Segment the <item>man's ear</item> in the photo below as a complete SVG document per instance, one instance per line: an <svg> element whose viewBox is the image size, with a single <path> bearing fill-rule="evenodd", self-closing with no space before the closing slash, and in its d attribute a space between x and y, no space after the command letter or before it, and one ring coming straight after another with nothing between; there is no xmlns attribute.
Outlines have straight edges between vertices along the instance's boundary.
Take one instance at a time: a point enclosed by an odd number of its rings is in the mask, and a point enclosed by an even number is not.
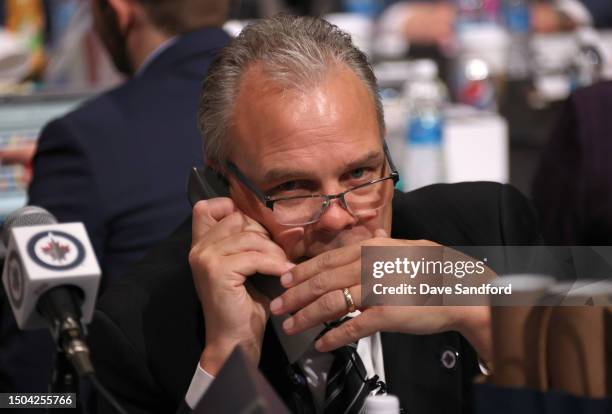
<svg viewBox="0 0 612 414"><path fill-rule="evenodd" d="M129 27L133 24L133 21L135 13L135 5L133 0L107 0L110 6L114 11L117 17L117 23L121 32L125 33Z"/></svg>
<svg viewBox="0 0 612 414"><path fill-rule="evenodd" d="M206 157L204 163L206 167L210 168L215 170L219 168L219 162L211 158Z"/></svg>
<svg viewBox="0 0 612 414"><path fill-rule="evenodd" d="M226 170L222 164L217 161L210 158L207 158L204 163L206 168L209 168L222 177L225 178L227 174Z"/></svg>

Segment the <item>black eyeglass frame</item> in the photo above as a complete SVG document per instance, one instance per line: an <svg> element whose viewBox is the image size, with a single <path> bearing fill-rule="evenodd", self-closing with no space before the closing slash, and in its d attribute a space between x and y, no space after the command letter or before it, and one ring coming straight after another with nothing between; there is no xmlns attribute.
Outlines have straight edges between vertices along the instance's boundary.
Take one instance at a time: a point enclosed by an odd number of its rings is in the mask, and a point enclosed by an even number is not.
<svg viewBox="0 0 612 414"><path fill-rule="evenodd" d="M358 189L390 179L393 180L394 186L399 181L400 177L390 155L386 142L383 142L383 148L385 157L391 171L390 175L350 188L340 193L330 195L320 194L303 195L297 196L273 198L266 195L253 184L233 163L226 163L227 169L253 193L266 207L273 211L274 204L279 201L285 201L295 199L320 198L324 198L323 209L334 199L339 199L346 208L346 202L344 198L345 194Z"/></svg>

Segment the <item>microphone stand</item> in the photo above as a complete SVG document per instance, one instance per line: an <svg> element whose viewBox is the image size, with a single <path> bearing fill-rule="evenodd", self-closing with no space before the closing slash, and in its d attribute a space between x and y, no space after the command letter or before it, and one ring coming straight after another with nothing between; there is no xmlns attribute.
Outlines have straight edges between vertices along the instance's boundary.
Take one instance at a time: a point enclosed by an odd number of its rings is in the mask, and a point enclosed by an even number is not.
<svg viewBox="0 0 612 414"><path fill-rule="evenodd" d="M89 357L89 351L84 338L84 328L80 322L81 318L80 306L81 300L79 292L74 289L60 288L49 289L39 300L38 309L46 318L57 346L57 350L54 370L51 387L51 391L57 393L69 393L74 394L76 409L69 409L71 413L82 414L87 412L86 408L80 399L80 378L93 374L94 370ZM48 410L51 413L67 413L68 408L56 408Z"/></svg>
<svg viewBox="0 0 612 414"><path fill-rule="evenodd" d="M68 414L66 413L80 414L84 413L83 408L79 399L79 377L63 350L59 349L57 350L55 364L50 390L53 393L71 393L75 395L76 405L77 406L76 411L72 408L52 408L48 410L48 414Z"/></svg>

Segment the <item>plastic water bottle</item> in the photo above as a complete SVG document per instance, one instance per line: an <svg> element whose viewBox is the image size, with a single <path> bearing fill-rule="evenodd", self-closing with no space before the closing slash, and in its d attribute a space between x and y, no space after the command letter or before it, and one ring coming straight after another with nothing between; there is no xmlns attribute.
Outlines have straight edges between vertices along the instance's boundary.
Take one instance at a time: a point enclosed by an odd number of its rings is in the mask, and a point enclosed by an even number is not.
<svg viewBox="0 0 612 414"><path fill-rule="evenodd" d="M438 77L438 70L436 64L430 60L421 60L414 63L412 79L407 85L405 92L409 110L409 114L405 139L405 147L402 172L404 174L403 189L409 191L428 185L445 181L445 174L442 143L444 125L442 107L444 100L444 92Z"/></svg>
<svg viewBox="0 0 612 414"><path fill-rule="evenodd" d="M383 7L383 3L379 0L343 0L344 11L350 13L354 13L363 15L372 18L376 17L379 14Z"/></svg>
<svg viewBox="0 0 612 414"><path fill-rule="evenodd" d="M457 100L461 103L472 106L478 109L496 112L497 108L495 88L491 76L489 67L486 61L482 59L466 56L459 59L457 63L458 69L457 78Z"/></svg>
<svg viewBox="0 0 612 414"><path fill-rule="evenodd" d="M510 38L510 42L508 50L507 70L509 80L526 80L531 78L532 74L532 58L530 48L530 13L528 0L504 0L504 12L506 25Z"/></svg>
<svg viewBox="0 0 612 414"><path fill-rule="evenodd" d="M505 28L500 24L500 0L456 0L457 17L455 26L457 55L454 64L452 83L454 95L458 102L473 106L477 108L495 111L497 110L494 78L498 76L505 71L507 57L504 48L507 43L507 36Z"/></svg>
<svg viewBox="0 0 612 414"><path fill-rule="evenodd" d="M481 11L482 4L481 0L455 0L456 14L456 28L458 32L469 29L469 27L480 23L482 19L482 9Z"/></svg>
<svg viewBox="0 0 612 414"><path fill-rule="evenodd" d="M381 395L367 396L365 403L365 414L400 414L400 405L399 400L396 396L388 394Z"/></svg>
<svg viewBox="0 0 612 414"><path fill-rule="evenodd" d="M600 38L598 33L593 28L582 28L576 32L576 39L578 47L578 52L574 58L570 69L571 89L575 89L581 87L586 87L598 82L601 78L604 64L603 52Z"/></svg>

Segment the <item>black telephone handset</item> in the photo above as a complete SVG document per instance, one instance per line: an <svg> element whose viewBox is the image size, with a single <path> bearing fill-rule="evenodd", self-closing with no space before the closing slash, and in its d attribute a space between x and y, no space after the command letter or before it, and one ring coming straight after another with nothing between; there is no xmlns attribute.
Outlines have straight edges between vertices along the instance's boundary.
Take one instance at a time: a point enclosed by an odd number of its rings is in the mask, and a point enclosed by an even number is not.
<svg viewBox="0 0 612 414"><path fill-rule="evenodd" d="M219 197L230 197L229 186L226 180L209 167L199 168L193 167L189 176L187 192L188 198L192 206L202 199L209 199ZM306 351L326 326L321 324L297 335L288 336L284 334L281 326L283 321L288 315L283 318L273 318L272 320L276 331L278 335L283 337L283 345L287 354L288 359L292 363L296 362ZM259 274L249 277L248 282L271 300L279 296L284 292L284 288L281 286L278 278Z"/></svg>
<svg viewBox="0 0 612 414"><path fill-rule="evenodd" d="M199 201L203 199L209 199L219 197L230 197L229 187L227 181L211 168L207 167L199 168L193 167L188 182L188 197L192 207ZM270 299L273 299L281 295L284 291L277 278L258 274L248 278L256 288Z"/></svg>
<svg viewBox="0 0 612 414"><path fill-rule="evenodd" d="M192 208L198 201L208 199L219 197L230 197L229 186L226 180L217 173L211 167L200 167L202 168L193 167L190 174L188 182L188 198Z"/></svg>

